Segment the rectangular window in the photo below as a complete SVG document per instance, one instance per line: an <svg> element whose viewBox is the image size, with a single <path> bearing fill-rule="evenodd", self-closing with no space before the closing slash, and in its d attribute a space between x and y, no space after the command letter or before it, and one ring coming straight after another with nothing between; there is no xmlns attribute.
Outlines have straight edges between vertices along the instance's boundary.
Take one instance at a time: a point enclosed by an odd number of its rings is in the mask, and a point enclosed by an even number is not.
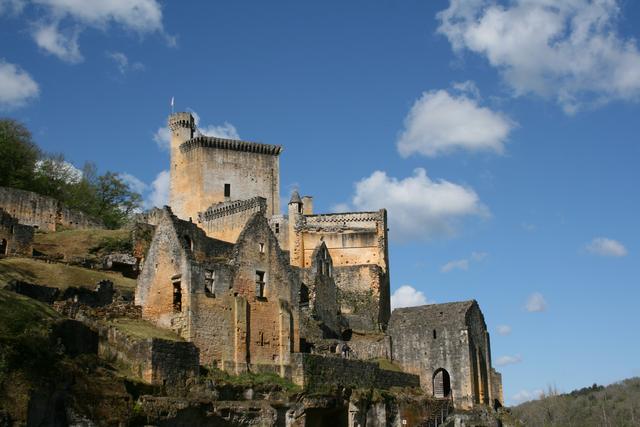
<svg viewBox="0 0 640 427"><path fill-rule="evenodd" d="M174 311L178 312L182 311L182 303L181 282L179 281L175 282L173 282L173 307Z"/></svg>
<svg viewBox="0 0 640 427"><path fill-rule="evenodd" d="M264 253L265 251L265 244L263 243L259 243L259 251L260 253Z"/></svg>
<svg viewBox="0 0 640 427"><path fill-rule="evenodd" d="M215 271L211 270L205 270L205 293L213 295L215 290Z"/></svg>
<svg viewBox="0 0 640 427"><path fill-rule="evenodd" d="M224 197L230 197L231 191L231 184L225 183L224 186Z"/></svg>
<svg viewBox="0 0 640 427"><path fill-rule="evenodd" d="M276 223L275 226L275 234L278 234L280 229L279 227L279 223Z"/></svg>
<svg viewBox="0 0 640 427"><path fill-rule="evenodd" d="M264 294L265 288L265 272L261 271L256 271L256 297L262 298L266 295Z"/></svg>

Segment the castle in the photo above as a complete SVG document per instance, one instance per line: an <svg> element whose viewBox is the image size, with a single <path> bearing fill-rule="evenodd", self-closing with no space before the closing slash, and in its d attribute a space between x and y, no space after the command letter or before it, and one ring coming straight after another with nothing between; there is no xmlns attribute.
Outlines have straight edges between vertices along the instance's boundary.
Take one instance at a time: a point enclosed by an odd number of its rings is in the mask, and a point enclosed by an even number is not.
<svg viewBox="0 0 640 427"><path fill-rule="evenodd" d="M143 317L161 327L171 329L198 347L201 365L213 365L230 372L271 371L295 380L301 353L316 353L329 367L346 347L351 359L386 359L400 366L408 374L414 374L424 390L437 398L451 399L458 408L469 408L477 404L499 406L503 404L501 375L492 368L489 333L477 302L471 301L397 309L391 313L387 223L387 211L316 214L313 210L313 198L293 193L285 216L280 211L279 157L282 152L281 146L198 135L193 115L183 112L170 115L168 122L171 133L170 206L148 213L147 221L155 230L139 277L134 302L142 307Z"/></svg>

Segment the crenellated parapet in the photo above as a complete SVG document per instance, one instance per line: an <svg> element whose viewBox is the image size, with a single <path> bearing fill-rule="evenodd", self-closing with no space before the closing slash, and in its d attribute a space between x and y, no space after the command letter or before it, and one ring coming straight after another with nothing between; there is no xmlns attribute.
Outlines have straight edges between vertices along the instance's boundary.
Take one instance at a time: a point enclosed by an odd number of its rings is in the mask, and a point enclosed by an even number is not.
<svg viewBox="0 0 640 427"><path fill-rule="evenodd" d="M180 113L175 113L169 116L168 121L168 126L171 131L174 131L181 128L185 128L195 130L196 126L195 124L195 120L192 114L187 112L178 112Z"/></svg>
<svg viewBox="0 0 640 427"><path fill-rule="evenodd" d="M383 211L378 211L376 212L360 212L336 213L313 215L305 215L304 217L303 223L305 227L313 227L324 228L328 227L333 228L376 228L377 224L384 220L384 215Z"/></svg>
<svg viewBox="0 0 640 427"><path fill-rule="evenodd" d="M198 148L215 148L220 149L271 155L277 156L282 152L282 147L278 145L263 144L261 143L237 140L206 136L197 136L182 144L180 147L181 152L185 153Z"/></svg>
<svg viewBox="0 0 640 427"><path fill-rule="evenodd" d="M266 210L266 199L262 197L256 197L249 199L218 203L211 206L204 212L198 213L198 220L202 223L220 218L222 217L235 215L241 212L251 211L251 213L258 212L264 213Z"/></svg>

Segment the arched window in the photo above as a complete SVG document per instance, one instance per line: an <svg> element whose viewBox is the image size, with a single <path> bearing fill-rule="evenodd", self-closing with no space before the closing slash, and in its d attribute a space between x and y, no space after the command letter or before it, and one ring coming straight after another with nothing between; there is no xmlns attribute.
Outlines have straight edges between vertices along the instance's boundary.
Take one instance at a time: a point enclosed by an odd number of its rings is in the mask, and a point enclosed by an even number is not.
<svg viewBox="0 0 640 427"><path fill-rule="evenodd" d="M445 369L441 368L434 373L433 380L433 393L434 397L439 398L448 398L451 394L451 390L450 375Z"/></svg>

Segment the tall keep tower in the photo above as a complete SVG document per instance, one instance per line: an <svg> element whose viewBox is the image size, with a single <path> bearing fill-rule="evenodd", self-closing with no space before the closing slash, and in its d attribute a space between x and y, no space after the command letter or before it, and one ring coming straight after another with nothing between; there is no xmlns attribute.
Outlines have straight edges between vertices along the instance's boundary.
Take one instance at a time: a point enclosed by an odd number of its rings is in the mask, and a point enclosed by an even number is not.
<svg viewBox="0 0 640 427"><path fill-rule="evenodd" d="M280 214L279 171L279 155L282 150L281 146L206 136L196 135L194 118L189 112L173 113L168 120L171 136L171 166L170 205L177 216L184 219L196 221L199 213L205 212L211 206L226 202L246 200L256 197L263 197L266 201L266 215L269 217Z"/></svg>

